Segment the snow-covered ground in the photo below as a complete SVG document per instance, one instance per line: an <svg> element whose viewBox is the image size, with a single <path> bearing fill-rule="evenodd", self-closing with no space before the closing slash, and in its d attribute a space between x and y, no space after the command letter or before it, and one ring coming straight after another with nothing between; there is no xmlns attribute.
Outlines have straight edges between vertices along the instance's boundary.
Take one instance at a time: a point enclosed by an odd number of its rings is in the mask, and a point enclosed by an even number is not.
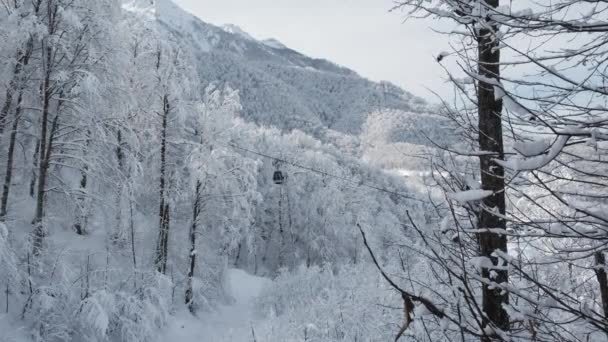
<svg viewBox="0 0 608 342"><path fill-rule="evenodd" d="M253 306L255 298L261 293L263 289L271 283L269 279L251 275L241 270L233 269L228 271L227 287L234 299L234 304L219 307L216 311L202 314L198 318L185 311L175 314L160 341L175 342L237 342L254 341L253 335L255 330L255 320Z"/></svg>
<svg viewBox="0 0 608 342"><path fill-rule="evenodd" d="M31 341L28 338L28 329L25 323L16 319L12 318L3 312L4 313L0 313L0 342L12 342Z"/></svg>

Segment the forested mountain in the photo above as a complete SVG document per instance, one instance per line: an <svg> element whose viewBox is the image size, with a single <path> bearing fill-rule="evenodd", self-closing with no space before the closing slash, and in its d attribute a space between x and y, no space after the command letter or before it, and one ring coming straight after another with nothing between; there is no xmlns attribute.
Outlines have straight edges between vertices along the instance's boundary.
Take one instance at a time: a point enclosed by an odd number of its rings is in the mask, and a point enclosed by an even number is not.
<svg viewBox="0 0 608 342"><path fill-rule="evenodd" d="M608 279L605 253L608 248L607 186L608 121L606 3L560 0L549 3L488 0L400 0L393 7L411 17L439 17L456 25L450 32L451 50L436 57L454 87L454 97L434 106L391 84L372 82L329 61L307 57L273 39L258 41L234 25L216 28L185 12L168 0L0 0L0 290L0 341L208 341L212 342L357 341L605 341L608 334Z"/></svg>
<svg viewBox="0 0 608 342"><path fill-rule="evenodd" d="M205 23L176 7L171 1L20 0L3 2L0 11L0 128L4 179L0 215L0 276L5 295L1 298L0 341L155 341L176 319L175 312L211 316L234 298L226 284L231 268L270 278L304 267L321 273L360 263L367 271L363 276L375 282L380 278L369 266L357 223L375 227L371 242L381 245L399 234L405 215L402 206L423 207L415 190L406 187L401 176L394 176L375 166L376 159L361 160L368 149L361 136L390 135L384 143L421 143L414 130L392 130L379 119L389 112L399 116L428 107L423 101L389 83L374 83L328 61L310 58L288 48L275 40L257 41L234 27L219 28ZM263 334L278 341L281 335L270 327ZM365 336L365 330L344 336ZM387 245L382 254L388 258L391 249ZM240 339L221 333L228 341Z"/></svg>
<svg viewBox="0 0 608 342"><path fill-rule="evenodd" d="M262 125L270 125L285 129L301 129L316 135L327 128L348 134L359 133L369 113L383 109L395 109L421 112L427 107L423 100L387 82L375 83L361 77L353 71L326 60L311 58L291 49L276 41L258 41L234 25L221 28L206 23L180 9L169 0L141 1L128 1L126 6L145 20L156 21L163 32L177 39L182 46L190 48L202 83L215 82L228 83L239 92L243 108L242 117Z"/></svg>

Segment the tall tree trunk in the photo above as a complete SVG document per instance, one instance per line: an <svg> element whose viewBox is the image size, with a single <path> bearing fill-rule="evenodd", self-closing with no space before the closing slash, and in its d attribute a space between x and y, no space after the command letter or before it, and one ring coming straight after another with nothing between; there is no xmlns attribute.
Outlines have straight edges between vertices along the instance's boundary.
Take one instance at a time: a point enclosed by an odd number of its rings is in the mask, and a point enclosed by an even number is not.
<svg viewBox="0 0 608 342"><path fill-rule="evenodd" d="M165 205L161 213L160 229L157 248L157 255L156 260L157 270L159 273L166 274L167 269L168 253L168 243L170 223L170 209L169 204L165 204Z"/></svg>
<svg viewBox="0 0 608 342"><path fill-rule="evenodd" d="M599 286L605 323L605 329L608 328L608 278L606 272L606 262L604 253L600 251L595 253L595 261L596 265L595 272L596 276Z"/></svg>
<svg viewBox="0 0 608 342"><path fill-rule="evenodd" d="M35 217L33 223L34 227L33 236L33 255L37 257L41 253L47 232L43 222L45 206L46 192L46 185L50 164L50 160L53 144L53 136L57 129L59 114L56 114L53 120L48 144L44 144L47 149L43 149L43 143L41 142L41 148L40 152L41 158L39 165L37 189L37 196ZM42 142L43 137L41 134L41 140Z"/></svg>
<svg viewBox="0 0 608 342"><path fill-rule="evenodd" d="M189 256L190 262L188 274L188 282L185 297L185 302L188 307L190 312L194 314L196 310L193 295L193 280L197 257L196 240L197 229L200 212L201 189L202 185L200 180L198 180L196 185L195 196L195 200L193 206L193 215L192 222L189 234L190 240L190 254Z"/></svg>
<svg viewBox="0 0 608 342"><path fill-rule="evenodd" d="M43 225L45 190L47 174L49 166L46 154L48 122L50 105L51 91L51 74L50 70L52 50L49 46L46 53L46 66L43 90L43 106L42 110L39 151L38 173L36 197L36 205L35 216L33 222L34 226L33 241L33 255L36 256L40 254L46 233Z"/></svg>
<svg viewBox="0 0 608 342"><path fill-rule="evenodd" d="M37 195L35 215L33 222L33 255L36 256L40 255L46 235L46 229L43 223L46 191L45 191L48 172L50 164L50 157L52 146L52 140L50 138L47 146L48 124L51 98L53 94L53 89L52 80L54 51L51 42L46 41L43 45L43 54L44 78L42 91L43 97L43 101L40 136L39 165L36 196ZM47 11L48 29L46 40L48 40L55 34L56 26L56 20L59 7L57 3L53 1L47 1ZM53 131L55 131L59 115L58 112L53 121Z"/></svg>
<svg viewBox="0 0 608 342"><path fill-rule="evenodd" d="M15 147L18 127L23 107L23 93L25 86L25 81L24 77L20 76L22 69L28 65L33 52L34 40L30 37L27 42L25 51L21 56L17 58L17 64L14 71L13 79L7 90L5 105L0 113L0 135L3 134L5 126L12 100L12 94L13 88L18 82L18 96L12 128L10 136L5 176L0 207L0 221L4 221L7 215L8 201L12 177ZM20 51L18 55L22 53Z"/></svg>
<svg viewBox="0 0 608 342"><path fill-rule="evenodd" d="M17 61L13 70L12 78L6 91L4 104L0 112L0 136L4 133L7 118L13 101L13 97L16 91L19 91L19 96L21 96L21 91L17 89L22 89L23 85L21 80L21 74L23 69L28 63L33 47L33 38L29 38L27 44L26 50L24 51L20 49L17 53L16 59Z"/></svg>
<svg viewBox="0 0 608 342"><path fill-rule="evenodd" d="M0 221L5 221L7 214L8 202L10 189L12 180L14 157L14 153L15 149L18 126L22 110L22 100L23 94L21 90L18 97L18 102L12 127L9 144L6 168L1 200L0 207Z"/></svg>
<svg viewBox="0 0 608 342"><path fill-rule="evenodd" d="M119 128L117 132L117 139L116 156L118 164L118 168L121 173L124 172L124 156L123 145L122 132L120 128Z"/></svg>
<svg viewBox="0 0 608 342"><path fill-rule="evenodd" d="M160 187L159 191L160 195L159 216L159 233L158 242L156 250L155 262L158 272L165 274L166 272L169 229L169 206L166 202L166 162L167 140L167 132L168 118L170 110L168 95L164 95L163 100L162 129L161 132L161 154L160 177Z"/></svg>
<svg viewBox="0 0 608 342"><path fill-rule="evenodd" d="M137 288L136 278L137 266L136 249L135 234L134 217L133 208L132 191L133 190L129 189L129 212L130 216L129 221L130 236L131 248L132 259L134 275L134 288Z"/></svg>
<svg viewBox="0 0 608 342"><path fill-rule="evenodd" d="M502 101L495 98L493 85L479 80L478 89L479 145L481 151L495 152L495 155L480 157L481 184L483 190L493 191L493 195L484 199L478 223L481 231L478 236L479 250L481 256L491 259L495 266L502 262L492 254L497 250L507 253L507 239L506 235L489 231L493 229L506 229L506 221L500 217L505 215L506 210L504 188L504 169L492 161L493 158L504 159L504 153L501 114L502 110ZM491 30L486 28L480 29L478 33L478 71L480 75L489 79L498 80L500 73L500 49L492 31L496 32L498 28L494 25ZM508 293L498 288L482 284L482 305L485 316L483 323L484 328L491 324L495 327L504 331L509 330L509 318L503 307L509 300ZM496 283L508 283L508 271L500 269L492 270L485 267L482 271L482 277ZM499 0L487 0L486 4L494 8L498 7ZM482 341L490 341L493 337L483 336ZM491 271L494 271L496 276L491 279Z"/></svg>
<svg viewBox="0 0 608 342"><path fill-rule="evenodd" d="M279 226L279 239L280 239L278 255L278 263L279 269L283 267L285 262L284 258L285 240L284 236L283 217L283 190L282 185L279 189L279 195L278 210L279 216L278 220Z"/></svg>
<svg viewBox="0 0 608 342"><path fill-rule="evenodd" d="M37 138L34 152L32 160L32 168L30 185L30 189L29 193L31 198L34 198L35 194L37 177L37 173L36 170L38 169L40 157L39 156L40 146L40 142L39 138Z"/></svg>
<svg viewBox="0 0 608 342"><path fill-rule="evenodd" d="M117 131L117 146L115 152L117 160L119 175L119 180L116 184L116 213L115 218L116 224L111 235L111 242L119 245L126 240L126 234L123 227L123 210L124 190L126 183L120 184L125 181L123 177L124 173L124 157L122 135L120 127Z"/></svg>
<svg viewBox="0 0 608 342"><path fill-rule="evenodd" d="M0 111L0 135L2 134L5 126L6 120L7 117L11 107L13 99L14 86L14 81L9 82L9 86L6 91L5 98L5 102ZM15 68L13 77L17 76L18 74L17 68Z"/></svg>
<svg viewBox="0 0 608 342"><path fill-rule="evenodd" d="M20 105L22 100L22 93L25 85L22 74L23 69L28 65L33 52L34 40L31 36L27 42L24 50L19 49L16 58L17 62L13 70L13 74L5 95L5 102L0 111L0 136L4 133L6 122L12 103L13 98L15 91L18 91L18 105ZM36 10L37 15L38 10Z"/></svg>
<svg viewBox="0 0 608 342"><path fill-rule="evenodd" d="M88 183L88 175L89 167L88 163L84 162L82 166L81 172L81 176L79 192L77 196L77 204L75 221L73 227L74 231L79 235L86 235L88 216L87 189ZM83 159L87 155L90 142L90 137L91 133L89 129L86 134L86 139L85 146L83 152Z"/></svg>

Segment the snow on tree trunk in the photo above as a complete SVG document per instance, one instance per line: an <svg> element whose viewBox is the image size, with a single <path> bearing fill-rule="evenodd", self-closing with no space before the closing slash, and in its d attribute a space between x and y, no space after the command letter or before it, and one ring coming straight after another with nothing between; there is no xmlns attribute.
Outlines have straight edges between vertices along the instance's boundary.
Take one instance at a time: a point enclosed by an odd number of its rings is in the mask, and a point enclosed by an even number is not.
<svg viewBox="0 0 608 342"><path fill-rule="evenodd" d="M189 235L190 241L189 268L187 277L188 279L187 288L185 294L185 302L188 307L190 312L194 314L196 310L193 293L193 280L197 257L196 240L197 229L200 212L201 189L202 185L199 179L196 184L195 197L193 208L193 215Z"/></svg>
<svg viewBox="0 0 608 342"><path fill-rule="evenodd" d="M158 272L165 274L167 265L168 244L169 232L169 204L167 204L166 193L166 161L167 139L167 134L168 116L170 112L170 105L168 95L163 95L163 102L162 124L161 133L161 153L160 176L160 183L159 192L160 196L159 215L159 233L155 259L155 264Z"/></svg>
<svg viewBox="0 0 608 342"><path fill-rule="evenodd" d="M17 53L16 63L13 71L13 76L6 91L5 98L5 102L0 111L0 135L4 134L4 129L6 125L9 112L12 105L13 98L15 91L23 86L20 80L21 74L24 67L28 64L29 60L33 47L33 40L31 37L28 41L26 50L24 52L20 49ZM21 91L20 94L21 97Z"/></svg>
<svg viewBox="0 0 608 342"><path fill-rule="evenodd" d="M77 198L75 221L73 227L74 231L79 235L85 235L87 231L87 224L89 212L88 213L87 192L89 164L85 161L81 167L81 176ZM83 159L86 158L89 148L91 132L88 130L85 137L86 142L83 151Z"/></svg>
<svg viewBox="0 0 608 342"><path fill-rule="evenodd" d="M53 70L53 63L54 49L50 42L46 42L46 46L42 49L45 70L42 93L43 97L43 103L41 121L39 158L36 198L36 205L35 216L33 222L34 227L33 238L33 255L36 256L40 254L46 233L43 223L45 200L45 190L50 156L51 144L49 141L47 147L48 127L48 122L50 113L50 102L54 91L51 78ZM49 1L47 4L47 13L49 17L48 32L49 37L55 34L55 23L53 18L57 15L57 5L53 6L53 2ZM58 114L55 119L56 122Z"/></svg>
<svg viewBox="0 0 608 342"><path fill-rule="evenodd" d="M7 162L0 206L0 221L4 221L7 214L9 195L13 172L14 156L17 133L19 122L23 109L23 96L25 85L25 78L21 76L22 70L29 64L31 56L33 52L34 44L33 38L31 36L27 42L25 52L20 51L13 75L13 79L7 90L5 104L0 115L0 135L4 134L3 133L11 104L12 98L11 92L15 90L15 86L18 90L18 97L9 142L9 146L7 154Z"/></svg>
<svg viewBox="0 0 608 342"><path fill-rule="evenodd" d="M478 226L481 231L478 235L479 250L480 256L489 258L496 267L501 261L493 254L497 250L507 252L507 236L489 231L492 229L506 229L506 223L503 218L506 211L504 188L504 168L493 161L494 156L488 155L480 155L481 185L483 191L493 191L493 195L484 198L482 202L483 206L478 221ZM478 86L478 109L479 147L481 151L494 152L501 160L504 156L503 138L501 113L502 109L502 100L496 99L493 85L480 79ZM494 37L497 27L488 22L488 28L479 29L477 38L478 46L478 67L480 78L498 79L500 74L500 49L498 49L498 42ZM484 283L482 287L482 304L485 315L484 328L491 324L504 331L509 330L509 318L502 306L508 303L509 297L507 292ZM502 268L494 270L486 267L482 269L482 277L489 282L502 283L508 282L508 271ZM499 0L488 0L487 4L493 8L498 7ZM492 341L491 337L483 336L481 341Z"/></svg>
<svg viewBox="0 0 608 342"><path fill-rule="evenodd" d="M9 195L12 179L13 172L14 156L16 141L18 127L21 114L22 110L22 105L23 95L22 90L18 97L18 102L14 118L10 136L8 152L7 153L7 161L4 182L0 206L0 221L4 221L6 219L9 199Z"/></svg>

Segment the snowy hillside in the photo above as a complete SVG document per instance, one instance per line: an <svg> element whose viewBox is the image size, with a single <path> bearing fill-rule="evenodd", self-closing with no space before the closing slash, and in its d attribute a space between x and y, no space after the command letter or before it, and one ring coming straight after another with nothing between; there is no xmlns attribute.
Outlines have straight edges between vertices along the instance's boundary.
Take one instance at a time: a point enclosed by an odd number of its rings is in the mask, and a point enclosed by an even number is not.
<svg viewBox="0 0 608 342"><path fill-rule="evenodd" d="M454 51L438 55L438 64L454 58L466 78L450 74L457 96L439 109L388 82L375 83L329 61L305 56L274 39L258 40L234 25L215 27L191 15L168 0L0 0L0 302L0 342L232 342L541 341L586 342L605 341L608 330L608 236L606 75L608 56L604 5L570 8L579 1L556 0L539 11L498 6L498 1L402 1L402 5L419 14L435 13L457 23ZM543 50L547 39L563 38L565 49ZM523 42L533 48L534 57L514 47ZM527 76L503 73L523 67Z"/></svg>
<svg viewBox="0 0 608 342"><path fill-rule="evenodd" d="M0 279L5 295L0 297L0 341L149 341L188 338L246 342L253 333L268 341L284 341L291 332L275 329L273 316L289 321L292 314L288 297L279 294L294 286L294 279L308 279L320 289L346 286L350 277L358 274L367 284L360 290L370 291L379 279L368 263L356 225L375 226L370 240L375 247L397 235L406 214L401 207L423 208L416 186L405 185L403 177L378 168L366 152L365 136L387 135L386 143L411 142L425 144L415 137L417 130L402 129L396 133L384 126L383 113L414 113L427 107L423 101L388 83L374 83L328 61L307 57L272 39L259 42L235 26L220 28L203 22L166 0L41 0L17 1L0 11L0 38L0 62L0 167L5 174L0 201ZM373 296L380 302L389 301L394 294L387 292ZM356 338L368 335L369 331L360 330L347 334ZM339 300L339 291L329 291L329 300ZM360 272L350 265L361 263L366 271ZM302 293L302 299L317 300L315 296ZM302 317L305 330L314 328ZM368 328L385 324L376 319ZM389 255L394 248L383 248L383 255ZM321 274L327 279L316 283L315 277ZM378 314L377 308L360 314ZM321 333L307 330L307 336Z"/></svg>
<svg viewBox="0 0 608 342"><path fill-rule="evenodd" d="M361 77L355 72L323 59L311 58L289 48L274 39L258 41L235 25L227 25L221 28L204 22L180 9L169 0L155 0L153 5L148 0L128 1L125 6L133 11L146 14L141 18L157 21L164 29L180 38L182 46L192 47L192 53L196 56L201 82L221 81L240 91L244 117L256 123L290 129L299 128L320 137L320 130L330 129L345 133L359 134L369 112L385 109L392 109L419 112L428 111L426 103L421 99L389 83L375 83Z"/></svg>

